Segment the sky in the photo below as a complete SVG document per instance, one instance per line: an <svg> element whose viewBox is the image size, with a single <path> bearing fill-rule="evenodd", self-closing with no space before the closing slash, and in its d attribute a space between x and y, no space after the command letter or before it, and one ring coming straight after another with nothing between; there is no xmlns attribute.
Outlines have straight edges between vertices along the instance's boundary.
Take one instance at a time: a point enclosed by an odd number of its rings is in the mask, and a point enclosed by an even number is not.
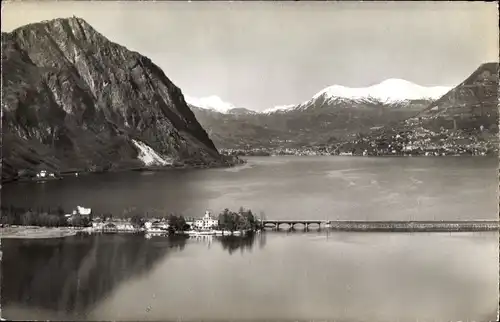
<svg viewBox="0 0 500 322"><path fill-rule="evenodd" d="M167 2L31 1L2 2L2 31L8 31L29 23L74 15L84 19L107 38L152 59L187 96L200 97L216 95L238 107L262 110L278 105L298 104L309 99L324 88L335 84L351 87L366 87L390 78L400 78L425 86L456 86L484 62L498 61L499 40L497 4L478 2L395 2L379 3L357 2L211 2Z"/></svg>

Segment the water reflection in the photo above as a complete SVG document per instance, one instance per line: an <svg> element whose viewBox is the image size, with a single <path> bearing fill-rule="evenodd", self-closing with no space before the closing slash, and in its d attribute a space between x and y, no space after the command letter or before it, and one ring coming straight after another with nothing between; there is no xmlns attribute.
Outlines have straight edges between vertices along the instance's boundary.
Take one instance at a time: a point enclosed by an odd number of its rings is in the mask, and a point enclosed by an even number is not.
<svg viewBox="0 0 500 322"><path fill-rule="evenodd" d="M200 242L219 243L231 254L239 249L251 252L256 236L240 237L217 237L194 240L183 237L169 237L157 234L137 235L104 234L90 235L83 234L66 238L42 239L2 239L3 258L2 263L3 277L1 281L3 316L9 317L9 307L17 307L21 305L35 311L45 311L64 312L73 319L85 319L86 312L103 299L124 281L132 278L136 278L151 271L157 263L166 257L169 253L182 251L189 242Z"/></svg>
<svg viewBox="0 0 500 322"><path fill-rule="evenodd" d="M84 318L86 310L108 294L120 283L124 280L150 271L156 263L171 251L182 250L186 242L184 239L145 240L142 236L133 235L127 236L112 234L110 235L82 235L65 238L36 240L6 239L2 241L3 254L2 269L3 277L1 282L3 314L8 317L8 306L21 304L34 309L41 309L72 313L77 318Z"/></svg>
<svg viewBox="0 0 500 322"><path fill-rule="evenodd" d="M67 320L205 320L247 320L270 319L372 321L459 320L490 321L496 314L498 287L498 233L413 234L367 233L270 232L243 238L237 237L171 238L164 236L127 235L123 234L76 236L63 239L28 240L2 240L3 255L2 302L3 316L8 319Z"/></svg>
<svg viewBox="0 0 500 322"><path fill-rule="evenodd" d="M244 238L233 236L225 236L216 238L221 244L223 249L228 251L229 254L233 254L236 250L240 249L242 252L247 251L251 252L255 241L255 235L250 235Z"/></svg>

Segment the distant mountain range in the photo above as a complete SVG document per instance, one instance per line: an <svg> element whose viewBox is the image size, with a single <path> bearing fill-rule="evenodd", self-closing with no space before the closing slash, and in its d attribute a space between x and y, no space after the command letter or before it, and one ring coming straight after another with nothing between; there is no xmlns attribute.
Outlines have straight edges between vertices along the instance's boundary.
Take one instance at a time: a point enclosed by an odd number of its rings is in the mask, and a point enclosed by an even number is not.
<svg viewBox="0 0 500 322"><path fill-rule="evenodd" d="M353 134L369 132L373 128L401 121L415 115L449 90L449 87L423 87L404 80L390 79L379 84L365 88L352 88L336 85L323 89L307 101L296 105L280 106L257 112L242 108L237 108L215 96L202 100L188 99L196 116L219 148L236 148L288 146L292 147L344 140Z"/></svg>
<svg viewBox="0 0 500 322"><path fill-rule="evenodd" d="M428 102L437 99L450 90L452 88L443 86L429 87L425 87L400 79L388 79L378 84L364 88L352 88L339 85L334 85L326 88L317 93L309 100L301 104L280 106L265 110L264 113L275 113L273 112L285 113L297 110L304 110L313 108L336 107L341 107L350 108L354 105L368 104L382 105L394 107L404 107L410 105L416 101L424 101Z"/></svg>
<svg viewBox="0 0 500 322"><path fill-rule="evenodd" d="M2 180L14 179L21 170L31 172L43 169L56 172L63 171L96 171L171 164L221 165L226 163L186 103L181 92L150 59L108 40L82 19L74 18L58 19L23 26L9 33L2 32L2 162Z"/></svg>

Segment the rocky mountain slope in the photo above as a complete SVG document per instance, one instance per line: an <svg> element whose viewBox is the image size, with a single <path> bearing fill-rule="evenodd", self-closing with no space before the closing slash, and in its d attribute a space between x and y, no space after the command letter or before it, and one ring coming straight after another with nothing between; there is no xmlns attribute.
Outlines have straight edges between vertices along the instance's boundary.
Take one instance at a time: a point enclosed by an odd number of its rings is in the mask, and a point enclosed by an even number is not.
<svg viewBox="0 0 500 322"><path fill-rule="evenodd" d="M32 170L43 167L50 171L63 171L75 169L87 171L128 168L149 165L182 164L221 165L225 162L185 101L182 93L150 59L108 40L82 19L73 17L26 25L9 33L2 33L2 82L3 180L12 179L22 169ZM144 155L152 151L157 155L145 159ZM158 164L154 162L159 158L163 160Z"/></svg>
<svg viewBox="0 0 500 322"><path fill-rule="evenodd" d="M190 105L191 109L199 121L207 131L210 137L218 148L238 148L243 149L249 147L272 146L275 139L284 138L291 135L278 128L268 127L266 124L266 117L256 113L249 113L243 112L239 113L228 111L227 113L223 113L212 110Z"/></svg>
<svg viewBox="0 0 500 322"><path fill-rule="evenodd" d="M482 65L463 82L435 101L417 115L392 126L387 126L373 131L365 136L360 136L354 140L338 145L339 152L345 152L357 154L367 153L374 154L494 154L498 149L498 63L487 63Z"/></svg>

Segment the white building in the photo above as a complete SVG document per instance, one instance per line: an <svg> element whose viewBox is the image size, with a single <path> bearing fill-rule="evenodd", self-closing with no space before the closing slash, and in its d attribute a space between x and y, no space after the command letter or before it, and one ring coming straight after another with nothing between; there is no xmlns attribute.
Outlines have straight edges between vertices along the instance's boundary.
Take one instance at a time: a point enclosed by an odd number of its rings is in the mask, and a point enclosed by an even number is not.
<svg viewBox="0 0 500 322"><path fill-rule="evenodd" d="M78 205L76 210L80 215L89 216L91 213L91 208L87 208L79 206Z"/></svg>
<svg viewBox="0 0 500 322"><path fill-rule="evenodd" d="M91 208L85 208L80 206L76 206L78 207L74 210L73 210L71 214L65 214L65 217L69 220L71 220L71 218L78 215L82 217L86 217L88 220L90 217L90 215L92 212Z"/></svg>
<svg viewBox="0 0 500 322"><path fill-rule="evenodd" d="M152 221L148 221L144 223L144 228L145 226L146 231L150 232L161 231L167 231L169 227L169 225L168 224L164 222L158 221L150 222Z"/></svg>
<svg viewBox="0 0 500 322"><path fill-rule="evenodd" d="M135 229L135 228L131 223L123 222L122 223L118 223L116 224L117 230L122 231L134 231Z"/></svg>
<svg viewBox="0 0 500 322"><path fill-rule="evenodd" d="M209 211L206 211L206 212L203 218L199 219L194 222L194 227L197 229L204 229L204 230L208 229L212 229L217 226L218 226L218 220L214 218L212 218Z"/></svg>
<svg viewBox="0 0 500 322"><path fill-rule="evenodd" d="M50 173L45 170L41 170L40 172L36 174L36 177L39 178L46 178L48 177L53 178L55 177L54 173Z"/></svg>

